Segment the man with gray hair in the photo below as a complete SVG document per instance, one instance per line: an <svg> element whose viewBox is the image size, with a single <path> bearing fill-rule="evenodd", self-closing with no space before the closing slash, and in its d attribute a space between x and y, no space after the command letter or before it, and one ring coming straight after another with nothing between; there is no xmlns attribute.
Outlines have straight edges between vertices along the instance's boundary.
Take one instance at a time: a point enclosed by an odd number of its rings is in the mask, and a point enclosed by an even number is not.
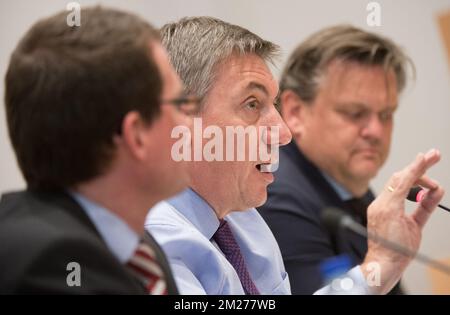
<svg viewBox="0 0 450 315"><path fill-rule="evenodd" d="M242 294L246 293L285 294L290 292L289 283L276 240L254 207L265 202L267 185L273 181L273 175L269 172L262 172L263 160L208 161L203 159L188 163L191 180L190 189L155 208L150 213L146 226L153 234L171 257L171 265L177 277L177 284L183 294ZM278 85L266 65L278 50L277 46L240 27L210 17L184 18L176 23L166 25L162 28L161 36L172 63L184 83L187 94L195 94L200 98L201 108L200 116L204 130L210 126L218 126L222 131L231 126L253 127L278 126L279 136L275 143L261 143L265 146L287 144L291 139L290 133L274 105L278 92ZM237 256L231 259L222 243L230 239L230 230L233 236L233 245L240 249ZM253 241L261 242L267 246L254 245Z"/></svg>
<svg viewBox="0 0 450 315"><path fill-rule="evenodd" d="M277 46L260 38L246 29L210 17L191 17L166 25L162 29L162 38L173 65L185 84L186 92L200 96L201 108L198 118L194 118L193 139L194 160L189 163L190 189L173 198L159 204L149 213L146 226L162 246L168 256L181 294L291 294L289 280L285 271L279 248L271 231L254 207L262 205L267 197L267 187L273 180L271 169L273 159L224 160L218 156L223 139L217 142L215 159L196 157L197 137L195 127L196 121L201 120L201 131L208 138L231 127L269 127L270 131L259 134L258 148L266 147L272 157L277 153L277 147L289 143L291 135L275 107L278 91L278 86L266 64L277 51ZM427 169L439 161L440 153L433 149L425 155L419 155L413 163L390 179L389 186L371 206L370 217L371 231L399 242L410 244L412 250L417 250L420 240L420 232L426 220L442 197L443 191L434 181L422 177ZM373 244L362 264L349 271L348 275L355 283L353 293L385 293L396 283L410 259L402 257ZM403 215L405 197L410 187L418 181L429 189L426 199L411 216ZM370 288L366 285L367 265L375 261L381 265L380 287ZM390 219L396 226L396 235L383 223ZM336 293L329 285L318 292L322 294ZM203 153L209 150L210 141L200 148ZM251 153L251 145L246 145L242 150L246 153ZM246 133L241 140L251 137Z"/></svg>
<svg viewBox="0 0 450 315"><path fill-rule="evenodd" d="M268 190L268 201L259 210L272 230L279 243L286 267L289 273L294 294L312 294L324 284L324 275L320 265L335 255L347 255L351 261L350 265L361 264L367 252L367 239L346 231L333 232L322 225L320 218L322 210L327 207L336 207L344 209L356 220L367 225L367 207L375 198L369 187L369 182L376 174L388 156L393 126L393 115L398 105L398 95L405 87L408 67L414 70L413 64L397 45L387 38L349 26L343 25L324 29L314 34L298 46L289 58L281 79L281 112L295 139L280 152L282 162L274 183ZM400 287L396 286L391 293L401 293Z"/></svg>

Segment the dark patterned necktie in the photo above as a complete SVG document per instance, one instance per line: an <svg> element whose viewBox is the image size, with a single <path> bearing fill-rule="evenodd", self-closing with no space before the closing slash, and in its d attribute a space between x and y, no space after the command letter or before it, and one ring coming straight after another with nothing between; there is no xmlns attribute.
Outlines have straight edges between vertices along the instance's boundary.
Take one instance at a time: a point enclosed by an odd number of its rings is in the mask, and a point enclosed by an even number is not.
<svg viewBox="0 0 450 315"><path fill-rule="evenodd" d="M354 198L344 201L344 203L348 209L352 211L353 215L353 217L357 219L363 226L367 226L367 209L369 205L369 203L363 198Z"/></svg>
<svg viewBox="0 0 450 315"><path fill-rule="evenodd" d="M259 292L252 280L248 271L243 257L239 247L227 222L227 220L220 220L220 225L213 238L220 248L224 254L226 258L234 268L236 271L246 294L251 295L259 295Z"/></svg>
<svg viewBox="0 0 450 315"><path fill-rule="evenodd" d="M155 252L149 245L142 241L141 241L138 246L134 254L128 262L127 266L139 280L143 283L146 288L148 293L154 295L167 295L167 285L162 268L156 258Z"/></svg>

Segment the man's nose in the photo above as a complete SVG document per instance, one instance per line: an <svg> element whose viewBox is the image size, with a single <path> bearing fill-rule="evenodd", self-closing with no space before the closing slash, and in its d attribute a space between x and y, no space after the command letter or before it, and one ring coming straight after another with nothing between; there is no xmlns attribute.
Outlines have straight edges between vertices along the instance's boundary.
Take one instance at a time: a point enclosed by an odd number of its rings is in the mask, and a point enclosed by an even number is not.
<svg viewBox="0 0 450 315"><path fill-rule="evenodd" d="M268 133L266 137L265 136L265 141L267 145L277 145L282 146L287 144L291 141L292 137L291 133L278 111L274 108L272 112L271 111L271 116Z"/></svg>
<svg viewBox="0 0 450 315"><path fill-rule="evenodd" d="M381 139L384 131L384 125L379 116L373 113L362 128L361 133L364 138L373 139L373 140L377 140Z"/></svg>

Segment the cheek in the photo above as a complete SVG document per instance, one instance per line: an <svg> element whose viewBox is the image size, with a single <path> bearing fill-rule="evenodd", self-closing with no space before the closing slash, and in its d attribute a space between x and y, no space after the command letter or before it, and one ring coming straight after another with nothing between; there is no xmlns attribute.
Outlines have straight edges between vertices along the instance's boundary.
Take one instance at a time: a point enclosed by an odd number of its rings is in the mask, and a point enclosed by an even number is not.
<svg viewBox="0 0 450 315"><path fill-rule="evenodd" d="M226 191L230 191L239 188L242 181L242 177L243 171L239 166L237 162L225 161L213 161L209 162L204 160L201 162L201 167L196 171L204 173L201 175L205 178L209 178L213 183L212 185L218 190L222 189Z"/></svg>
<svg viewBox="0 0 450 315"><path fill-rule="evenodd" d="M347 156L351 155L353 152L361 146L365 146L365 141L361 141L361 138L359 134L359 129L352 126L352 127L341 128L340 130L335 130L328 132L327 136L325 136L321 139L318 139L318 143L322 143L322 145L327 147L329 147L325 149L332 152L338 156L346 155Z"/></svg>
<svg viewBox="0 0 450 315"><path fill-rule="evenodd" d="M335 145L336 142L341 143L348 142L352 138L356 138L358 134L357 128L344 121L335 113L325 112L321 115L317 113L308 117L303 126L303 131L307 137L314 140L319 146L320 143L328 145Z"/></svg>
<svg viewBox="0 0 450 315"><path fill-rule="evenodd" d="M382 164L386 160L389 154L390 150L391 139L390 134L389 136L383 139L381 146L381 154Z"/></svg>
<svg viewBox="0 0 450 315"><path fill-rule="evenodd" d="M380 141L380 147L381 151L385 158L389 152L392 139L392 125L386 127Z"/></svg>
<svg viewBox="0 0 450 315"><path fill-rule="evenodd" d="M245 191L251 190L253 186L255 183L256 175L257 175L253 170L252 168L253 166L246 162L235 162L231 163L233 164L231 168L228 168L228 171L233 173L233 179L234 183L239 183L239 188L242 190L247 190Z"/></svg>
<svg viewBox="0 0 450 315"><path fill-rule="evenodd" d="M383 144L385 144L388 148L390 144L391 143L393 127L392 122L390 125L386 127L383 137Z"/></svg>

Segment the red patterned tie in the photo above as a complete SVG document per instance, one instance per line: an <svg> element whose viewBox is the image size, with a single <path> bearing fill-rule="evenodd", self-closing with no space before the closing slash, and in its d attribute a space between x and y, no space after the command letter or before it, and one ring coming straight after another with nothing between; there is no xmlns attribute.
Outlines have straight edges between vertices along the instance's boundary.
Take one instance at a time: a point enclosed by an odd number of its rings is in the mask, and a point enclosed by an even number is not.
<svg viewBox="0 0 450 315"><path fill-rule="evenodd" d="M259 292L252 280L249 273L242 255L238 244L235 239L231 230L226 220L220 219L220 225L213 237L217 244L224 254L226 258L234 268L238 275L244 290L247 295L259 295Z"/></svg>
<svg viewBox="0 0 450 315"><path fill-rule="evenodd" d="M145 243L146 242L141 241L138 246L134 254L128 262L127 266L135 275L139 279L140 279L146 288L149 294L156 295L167 295L167 286L164 274L156 258L155 253L151 247Z"/></svg>

